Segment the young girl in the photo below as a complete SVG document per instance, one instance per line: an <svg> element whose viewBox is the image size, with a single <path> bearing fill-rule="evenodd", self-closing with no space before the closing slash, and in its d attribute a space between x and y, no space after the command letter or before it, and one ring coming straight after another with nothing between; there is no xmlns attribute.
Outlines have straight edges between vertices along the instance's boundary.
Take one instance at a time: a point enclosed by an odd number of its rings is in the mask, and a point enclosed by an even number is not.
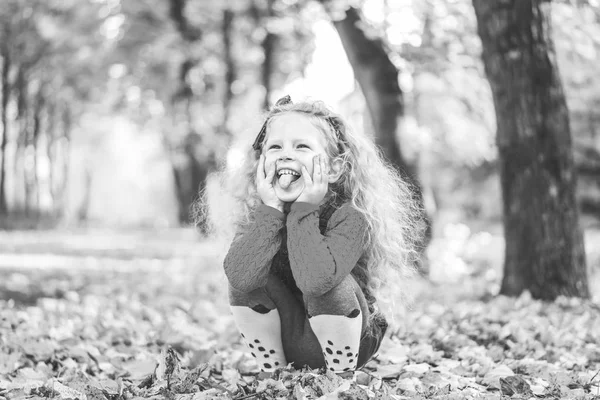
<svg viewBox="0 0 600 400"><path fill-rule="evenodd" d="M234 201L226 208L236 232L223 264L229 284L229 300L235 323L262 371L271 371L292 362L295 367L325 368L340 374L362 367L377 351L388 324L376 305L376 297L383 294L382 285L394 269L407 276L418 252L415 248L419 234L419 211L411 196L411 189L390 166L386 164L370 138L351 133L342 119L319 102L305 102L294 104L287 95L269 112L261 129L238 168L222 173L224 189ZM228 226L225 212L214 221L215 212L211 211L214 226L222 229ZM211 208L223 210L224 199L219 204Z"/></svg>

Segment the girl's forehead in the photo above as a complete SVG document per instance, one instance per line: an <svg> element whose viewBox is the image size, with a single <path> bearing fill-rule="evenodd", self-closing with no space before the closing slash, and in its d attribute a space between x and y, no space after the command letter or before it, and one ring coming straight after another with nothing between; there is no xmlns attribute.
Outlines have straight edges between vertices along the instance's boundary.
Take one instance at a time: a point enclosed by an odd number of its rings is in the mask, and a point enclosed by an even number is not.
<svg viewBox="0 0 600 400"><path fill-rule="evenodd" d="M272 117L267 130L267 139L284 138L295 138L295 137L316 139L321 141L325 140L323 133L318 129L310 118L304 115L297 113L290 112Z"/></svg>

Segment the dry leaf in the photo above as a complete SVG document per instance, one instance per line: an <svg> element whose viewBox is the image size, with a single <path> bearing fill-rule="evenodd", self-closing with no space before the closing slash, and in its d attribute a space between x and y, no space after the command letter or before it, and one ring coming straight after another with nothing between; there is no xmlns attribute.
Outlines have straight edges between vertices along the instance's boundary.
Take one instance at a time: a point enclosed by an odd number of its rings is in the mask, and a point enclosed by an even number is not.
<svg viewBox="0 0 600 400"><path fill-rule="evenodd" d="M499 365L491 370L485 375L483 379L483 383L489 386L495 388L500 389L500 378L504 378L509 376L513 376L514 372L508 367L504 365Z"/></svg>
<svg viewBox="0 0 600 400"><path fill-rule="evenodd" d="M499 378L500 385L500 389L503 394L507 396L520 395L520 396L531 397L533 394L529 384L522 376L518 375L508 376L504 378Z"/></svg>

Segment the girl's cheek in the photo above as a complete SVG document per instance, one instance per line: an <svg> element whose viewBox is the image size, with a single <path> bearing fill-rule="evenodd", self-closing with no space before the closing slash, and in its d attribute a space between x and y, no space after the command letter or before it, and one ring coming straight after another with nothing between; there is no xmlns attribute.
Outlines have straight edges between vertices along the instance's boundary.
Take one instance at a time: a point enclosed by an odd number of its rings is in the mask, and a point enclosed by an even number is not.
<svg viewBox="0 0 600 400"><path fill-rule="evenodd" d="M270 155L266 155L265 158L265 172L269 171L270 167L271 169L274 163L275 165L276 159L276 157Z"/></svg>

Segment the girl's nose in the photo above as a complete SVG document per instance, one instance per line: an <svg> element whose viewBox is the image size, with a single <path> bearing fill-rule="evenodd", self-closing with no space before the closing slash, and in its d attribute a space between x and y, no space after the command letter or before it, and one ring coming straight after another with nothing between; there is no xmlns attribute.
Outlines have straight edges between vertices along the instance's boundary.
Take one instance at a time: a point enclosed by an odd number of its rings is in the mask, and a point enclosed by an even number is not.
<svg viewBox="0 0 600 400"><path fill-rule="evenodd" d="M284 153L283 151L279 158L279 160L292 160L293 158L288 151L285 151Z"/></svg>

